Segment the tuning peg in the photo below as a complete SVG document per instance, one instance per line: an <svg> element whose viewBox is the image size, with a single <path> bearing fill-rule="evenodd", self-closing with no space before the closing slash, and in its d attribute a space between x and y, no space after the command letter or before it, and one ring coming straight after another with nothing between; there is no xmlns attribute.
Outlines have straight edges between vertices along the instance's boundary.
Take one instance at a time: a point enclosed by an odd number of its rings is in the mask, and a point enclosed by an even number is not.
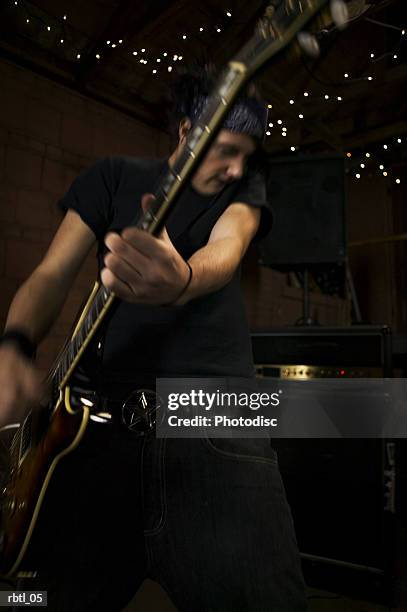
<svg viewBox="0 0 407 612"><path fill-rule="evenodd" d="M334 22L339 29L343 29L346 27L348 20L348 10L346 5L343 0L331 0L330 6L332 18Z"/></svg>
<svg viewBox="0 0 407 612"><path fill-rule="evenodd" d="M320 49L317 39L313 35L308 32L300 32L297 36L298 41L302 49L309 55L313 57L317 57L319 55Z"/></svg>

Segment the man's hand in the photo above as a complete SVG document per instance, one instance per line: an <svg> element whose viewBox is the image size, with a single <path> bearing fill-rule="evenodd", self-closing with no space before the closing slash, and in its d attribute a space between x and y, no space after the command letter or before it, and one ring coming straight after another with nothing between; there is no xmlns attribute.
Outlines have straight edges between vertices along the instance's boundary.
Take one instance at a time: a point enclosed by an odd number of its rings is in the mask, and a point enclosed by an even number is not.
<svg viewBox="0 0 407 612"><path fill-rule="evenodd" d="M157 238L152 236L146 232L133 227L123 229L120 236L114 233L108 233L104 241L110 252L105 257L104 262L106 267L101 271L101 279L105 287L114 292L118 297L127 302L155 304L169 304L175 302L188 282L190 273L188 266L172 243L165 228ZM145 211L153 197L146 193L141 201Z"/></svg>
<svg viewBox="0 0 407 612"><path fill-rule="evenodd" d="M5 344L0 347L0 428L6 424L20 422L24 417L29 408L36 403L39 404L43 395L43 391L40 376L38 372L29 360L22 356L12 343Z"/></svg>

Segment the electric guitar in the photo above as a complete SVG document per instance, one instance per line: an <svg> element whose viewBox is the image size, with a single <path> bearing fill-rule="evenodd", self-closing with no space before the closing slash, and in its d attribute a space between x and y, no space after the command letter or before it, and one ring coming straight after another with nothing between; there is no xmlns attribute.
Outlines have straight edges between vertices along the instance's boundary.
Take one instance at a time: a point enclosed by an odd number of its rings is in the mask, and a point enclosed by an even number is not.
<svg viewBox="0 0 407 612"><path fill-rule="evenodd" d="M58 463L79 444L91 416L97 413L97 406L85 401L79 406L74 406L71 400L72 377L84 352L113 304L118 298L97 281L82 312L72 335L61 352L47 378L47 382L52 391L52 400L45 406L39 407L29 413L12 437L9 452L9 466L1 494L0 563L0 574L7 577L15 575L21 566L42 506L48 485ZM223 120L242 89L264 65L288 47L301 46L307 53L315 53L317 45L316 38L303 30L309 23L316 22L319 29L332 20L340 27L346 23L346 9L342 0L330 0L331 12L328 6L329 0L275 0L267 9L260 21L252 38L228 64L221 75L205 107L188 137L185 147L172 168L161 181L155 193L156 198L149 211L133 224L155 236L160 232L175 202L199 165L220 128Z"/></svg>

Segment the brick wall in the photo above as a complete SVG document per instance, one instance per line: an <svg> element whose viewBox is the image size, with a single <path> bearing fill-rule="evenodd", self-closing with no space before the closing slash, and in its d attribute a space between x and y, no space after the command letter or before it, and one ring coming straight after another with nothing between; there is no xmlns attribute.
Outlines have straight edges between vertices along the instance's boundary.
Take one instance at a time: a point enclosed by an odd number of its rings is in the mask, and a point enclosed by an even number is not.
<svg viewBox="0 0 407 612"><path fill-rule="evenodd" d="M116 154L158 156L168 153L169 144L167 135L37 75L7 62L0 61L0 80L2 87L0 98L0 327L3 327L10 302L18 287L40 261L62 217L56 206L57 201L65 192L79 172L99 158ZM82 300L91 287L96 273L94 251L87 260L70 294L66 304L52 332L40 349L39 364L44 370L50 365L67 334Z"/></svg>

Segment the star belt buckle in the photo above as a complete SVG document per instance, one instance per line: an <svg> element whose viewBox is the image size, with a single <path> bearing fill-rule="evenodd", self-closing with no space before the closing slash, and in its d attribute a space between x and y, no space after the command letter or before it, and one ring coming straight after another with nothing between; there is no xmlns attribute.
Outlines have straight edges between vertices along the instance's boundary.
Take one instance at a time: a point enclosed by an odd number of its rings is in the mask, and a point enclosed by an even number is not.
<svg viewBox="0 0 407 612"><path fill-rule="evenodd" d="M159 397L154 391L142 389L131 393L122 406L122 423L131 431L143 435L155 429L156 421L156 412L162 403Z"/></svg>

